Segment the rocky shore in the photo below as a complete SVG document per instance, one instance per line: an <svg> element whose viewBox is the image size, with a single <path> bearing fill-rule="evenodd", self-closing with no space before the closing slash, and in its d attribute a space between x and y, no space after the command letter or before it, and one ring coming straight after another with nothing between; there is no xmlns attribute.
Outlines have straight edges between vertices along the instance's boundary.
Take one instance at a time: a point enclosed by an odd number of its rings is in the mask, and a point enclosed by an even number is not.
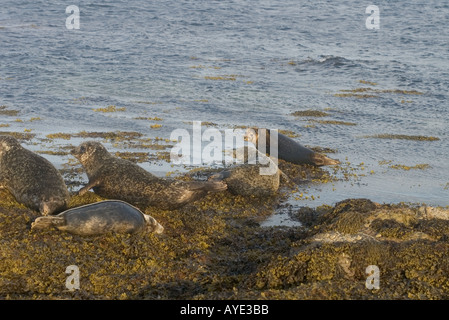
<svg viewBox="0 0 449 320"><path fill-rule="evenodd" d="M57 230L31 231L30 224L40 215L17 203L4 188L0 193L0 299L446 299L449 295L449 240L449 209L399 204L379 204L366 199L348 199L331 206L322 206L315 208L302 207L291 212L289 217L300 222L302 226L262 227L261 222L281 207L285 196L283 192L264 199L234 195L228 192L212 194L181 209L169 211L141 208L145 213L150 214L165 227L164 234L109 234L101 236L84 237L68 234ZM66 285L67 278L66 267L76 265L79 269L79 289L71 291ZM91 191L81 197L73 195L69 206L73 207L102 200ZM370 285L374 275L366 272L368 266L376 268L377 285ZM300 166L288 167L281 163L281 168L291 176Z"/></svg>

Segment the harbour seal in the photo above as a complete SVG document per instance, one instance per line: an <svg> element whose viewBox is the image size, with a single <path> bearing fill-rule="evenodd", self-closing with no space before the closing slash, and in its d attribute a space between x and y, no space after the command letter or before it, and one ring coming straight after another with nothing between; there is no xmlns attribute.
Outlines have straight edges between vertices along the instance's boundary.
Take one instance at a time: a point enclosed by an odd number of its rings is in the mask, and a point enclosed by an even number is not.
<svg viewBox="0 0 449 320"><path fill-rule="evenodd" d="M316 166L333 165L339 164L341 161L332 159L322 154L314 152L314 151L303 146L294 140L278 132L278 141L277 146L278 154L278 158L295 164L308 164ZM265 130L266 134L266 151L269 152L270 144L270 130L266 129L248 128L246 132L244 139L249 142L252 142L258 149L259 134L259 130Z"/></svg>
<svg viewBox="0 0 449 320"><path fill-rule="evenodd" d="M68 202L70 196L64 181L61 175L58 171L49 161L27 149L23 148L15 138L8 136L0 136L0 186L8 189L18 202L45 215L53 214L60 211L64 210Z"/></svg>
<svg viewBox="0 0 449 320"><path fill-rule="evenodd" d="M53 216L38 217L31 225L32 230L46 229L51 227L55 227L60 230L83 236L98 235L110 232L121 233L128 233L147 232L162 233L164 229L154 218L141 212L139 209L125 202L116 200L107 200L70 209Z"/></svg>
<svg viewBox="0 0 449 320"><path fill-rule="evenodd" d="M119 199L137 205L152 206L163 209L176 209L203 197L209 192L216 192L226 190L227 186L223 181L192 181L190 182L170 179L166 179L157 177L136 164L127 160L118 158L110 154L101 143L93 141L87 141L71 151L71 154L75 156L82 164L86 172L89 179L88 184L79 191L79 194L83 194L92 188L96 194L109 199Z"/></svg>
<svg viewBox="0 0 449 320"><path fill-rule="evenodd" d="M280 176L283 174L274 161L254 148L244 147L233 150L233 157L243 162L244 163L227 169L213 175L209 179L210 181L221 180L225 181L230 192L235 195L262 197L274 195L278 191L280 183ZM261 174L261 168L267 168L267 163L273 169L265 174Z"/></svg>

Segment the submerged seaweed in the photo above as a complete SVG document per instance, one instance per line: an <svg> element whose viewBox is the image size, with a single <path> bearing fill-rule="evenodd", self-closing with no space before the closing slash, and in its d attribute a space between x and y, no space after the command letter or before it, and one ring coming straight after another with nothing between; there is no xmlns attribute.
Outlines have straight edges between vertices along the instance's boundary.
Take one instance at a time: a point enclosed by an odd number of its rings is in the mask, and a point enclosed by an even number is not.
<svg viewBox="0 0 449 320"><path fill-rule="evenodd" d="M363 136L366 138L390 139L414 140L417 141L436 141L440 140L440 138L431 136L421 136L417 135L417 136L412 135L392 134L375 134L377 135L367 136Z"/></svg>
<svg viewBox="0 0 449 320"><path fill-rule="evenodd" d="M298 117L324 117L329 115L328 113L323 111L317 110L303 110L299 111L296 111L291 114L292 115Z"/></svg>
<svg viewBox="0 0 449 320"><path fill-rule="evenodd" d="M19 110L8 109L8 107L4 105L1 105L0 108L0 115L13 116L14 116L18 115L19 111Z"/></svg>
<svg viewBox="0 0 449 320"><path fill-rule="evenodd" d="M10 131L12 132L6 131L0 131L0 135L6 135L11 136L19 140L28 140L28 141L32 139L36 136L36 134L24 132L18 132Z"/></svg>

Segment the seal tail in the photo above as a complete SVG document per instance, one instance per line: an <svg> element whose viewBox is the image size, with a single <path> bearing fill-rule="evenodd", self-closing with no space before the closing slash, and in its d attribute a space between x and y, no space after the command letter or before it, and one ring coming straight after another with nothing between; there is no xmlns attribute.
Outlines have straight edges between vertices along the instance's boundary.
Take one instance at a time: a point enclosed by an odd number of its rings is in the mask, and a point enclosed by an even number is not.
<svg viewBox="0 0 449 320"><path fill-rule="evenodd" d="M31 224L31 228L32 230L37 229L37 230L50 228L51 227L55 227L64 226L65 224L65 220L63 217L53 216L42 216L44 217L39 217Z"/></svg>
<svg viewBox="0 0 449 320"><path fill-rule="evenodd" d="M148 226L148 229L156 234L160 234L163 233L164 229L164 227L155 219L151 216L146 214L144 214L144 217Z"/></svg>
<svg viewBox="0 0 449 320"><path fill-rule="evenodd" d="M313 153L311 156L311 159L314 165L319 166L331 165L335 165L340 164L340 161L338 160L332 159L322 154L317 153Z"/></svg>

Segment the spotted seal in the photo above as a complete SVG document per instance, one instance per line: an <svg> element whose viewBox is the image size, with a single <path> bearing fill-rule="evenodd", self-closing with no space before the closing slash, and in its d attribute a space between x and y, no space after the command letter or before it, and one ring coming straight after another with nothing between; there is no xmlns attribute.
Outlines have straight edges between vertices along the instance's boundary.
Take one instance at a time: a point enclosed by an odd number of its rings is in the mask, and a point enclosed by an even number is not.
<svg viewBox="0 0 449 320"><path fill-rule="evenodd" d="M322 154L314 152L314 151L303 146L294 140L278 132L278 141L277 146L278 158L295 164L308 164L316 166L335 165L340 163L340 161L329 158ZM265 130L266 134L266 151L269 152L270 144L270 129L254 128L247 129L244 137L246 141L251 142L258 148L259 134L259 130Z"/></svg>
<svg viewBox="0 0 449 320"><path fill-rule="evenodd" d="M226 182L229 191L235 195L262 197L274 195L278 191L280 183L280 175L284 175L275 162L269 157L263 154L254 148L248 147L244 147L233 150L232 156L244 163L233 167L232 167L210 176L209 180L222 180ZM264 172L260 169L271 169Z"/></svg>
<svg viewBox="0 0 449 320"><path fill-rule="evenodd" d="M18 141L13 137L9 136L0 136L0 186L8 189L17 201L34 210L40 211L41 214L47 215L56 213L65 209L70 196L64 181L61 175L55 167L46 159L22 147Z"/></svg>
<svg viewBox="0 0 449 320"><path fill-rule="evenodd" d="M204 196L209 192L216 192L226 190L227 186L223 181L183 181L171 179L166 179L157 177L136 164L127 160L118 158L110 154L101 143L93 141L86 141L70 152L82 163L89 179L88 184L79 191L79 194L83 194L92 188L96 194L109 199L119 199L137 205L152 206L163 209L176 209L196 200Z"/></svg>
<svg viewBox="0 0 449 320"><path fill-rule="evenodd" d="M31 225L32 230L46 229L51 227L55 227L60 230L84 236L95 235L99 235L110 232L119 233L128 233L147 232L162 233L164 229L154 218L141 212L139 209L125 202L117 200L107 200L70 209L53 216L38 217Z"/></svg>

